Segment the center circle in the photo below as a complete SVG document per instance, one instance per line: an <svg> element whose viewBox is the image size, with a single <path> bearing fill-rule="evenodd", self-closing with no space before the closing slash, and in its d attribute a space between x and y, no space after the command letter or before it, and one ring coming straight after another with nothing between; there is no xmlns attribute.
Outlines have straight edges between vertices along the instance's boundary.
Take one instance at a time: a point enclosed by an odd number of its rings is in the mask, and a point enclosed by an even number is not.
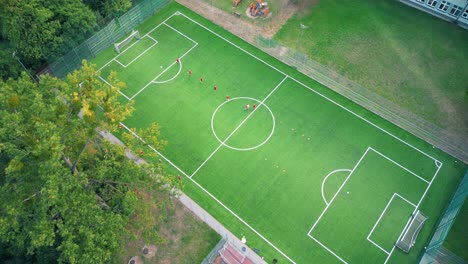
<svg viewBox="0 0 468 264"><path fill-rule="evenodd" d="M272 111L267 105L260 101L254 98L248 97L236 97L225 101L217 107L212 116L211 121L211 129L216 139L223 145L229 148L234 150L243 151L252 150L260 147L266 143L272 136L274 132L275 128L275 118ZM224 141L219 138L214 127L214 123L215 117L217 113L221 108L227 104L237 100L245 100L254 101L258 103L257 108L251 111L257 111L261 107L265 107L271 115L272 121L272 128L270 133L264 141L259 144L252 146L253 147L240 148L226 144L226 141L234 134L236 130L240 128L247 120L245 119L250 118L250 115L243 120L242 122ZM255 113L251 113L251 115L253 114Z"/></svg>

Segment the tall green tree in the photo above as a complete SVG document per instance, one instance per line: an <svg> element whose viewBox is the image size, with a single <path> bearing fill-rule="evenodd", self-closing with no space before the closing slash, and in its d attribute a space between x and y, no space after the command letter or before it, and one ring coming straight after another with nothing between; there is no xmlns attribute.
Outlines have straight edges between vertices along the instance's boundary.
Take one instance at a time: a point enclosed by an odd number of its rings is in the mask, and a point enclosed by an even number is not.
<svg viewBox="0 0 468 264"><path fill-rule="evenodd" d="M9 42L5 40L0 37L0 79L2 80L6 80L11 77L14 78L18 78L22 69L21 65L17 59L13 55L14 49L10 44Z"/></svg>
<svg viewBox="0 0 468 264"><path fill-rule="evenodd" d="M0 249L0 259L16 259L47 263L108 263L121 245L122 237L129 237L126 230L134 223L130 220L147 206L141 202L142 193L170 192L176 181L165 177L162 169L152 164L138 165L126 157L123 147L113 144L101 136L101 131L116 131L122 121L132 113L132 104L121 104L118 99L118 90L125 87L112 72L108 79L112 86L101 83L94 67L84 61L82 69L71 74L64 80L46 76L37 84L24 74L21 78L0 83ZM151 125L149 132L142 133L146 142L162 148L162 143L158 139L159 132L156 125ZM152 200L158 203L167 202ZM154 233L153 238L159 235Z"/></svg>
<svg viewBox="0 0 468 264"><path fill-rule="evenodd" d="M110 15L123 13L124 12L128 10L132 5L132 1L130 0L83 0L83 2L87 5L93 10L103 17L106 17Z"/></svg>
<svg viewBox="0 0 468 264"><path fill-rule="evenodd" d="M48 56L61 51L66 47L78 43L84 38L86 33L96 25L96 18L91 9L79 0L1 0L1 6L0 13L2 25L2 35L9 40L29 65L36 66Z"/></svg>

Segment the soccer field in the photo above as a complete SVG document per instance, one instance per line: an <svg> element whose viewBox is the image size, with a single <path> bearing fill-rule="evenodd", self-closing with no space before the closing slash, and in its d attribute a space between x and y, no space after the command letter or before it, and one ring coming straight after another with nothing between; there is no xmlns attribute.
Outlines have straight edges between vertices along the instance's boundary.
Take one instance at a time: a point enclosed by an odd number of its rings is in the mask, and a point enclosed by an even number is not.
<svg viewBox="0 0 468 264"><path fill-rule="evenodd" d="M159 154L172 174L184 176L185 192L214 216L237 236L246 236L248 245L259 250L268 262L275 258L285 263L414 263L430 235L439 215L464 169L464 164L315 82L178 5L173 4L159 13L157 19L145 23L140 30L141 38L125 46L120 54L109 50L96 60L100 62L102 81L113 69L128 86L121 91L123 101L133 101L136 110L133 116L122 125L126 128L143 128L154 122L161 124L161 137L169 143ZM403 234L411 219L411 215L419 210L429 218L419 236L415 246L408 255L393 246Z"/></svg>

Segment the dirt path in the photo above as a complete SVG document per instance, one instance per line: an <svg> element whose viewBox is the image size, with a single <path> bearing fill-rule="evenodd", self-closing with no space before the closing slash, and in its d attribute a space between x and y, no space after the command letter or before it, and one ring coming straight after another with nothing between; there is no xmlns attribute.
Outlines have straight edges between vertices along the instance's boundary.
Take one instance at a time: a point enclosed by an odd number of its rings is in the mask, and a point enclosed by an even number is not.
<svg viewBox="0 0 468 264"><path fill-rule="evenodd" d="M177 0L177 2L183 5L217 24L225 29L251 43L253 43L255 38L259 33L267 38L271 38L287 21L296 11L297 9L295 5L290 4L288 0L280 0L280 4L282 7L279 13L275 14L274 19L265 25L261 27L256 26L233 15L229 15L224 11L212 6L211 5L200 0Z"/></svg>

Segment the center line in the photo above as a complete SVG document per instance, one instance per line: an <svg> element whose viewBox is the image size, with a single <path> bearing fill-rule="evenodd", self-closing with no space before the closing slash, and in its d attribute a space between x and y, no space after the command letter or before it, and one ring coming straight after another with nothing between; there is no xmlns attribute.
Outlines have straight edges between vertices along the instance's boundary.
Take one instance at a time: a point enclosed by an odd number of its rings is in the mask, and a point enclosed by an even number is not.
<svg viewBox="0 0 468 264"><path fill-rule="evenodd" d="M207 161L211 159L211 158L225 143L236 131L240 129L240 128L250 117L257 109L261 107L261 106L273 93L288 77L289 76L285 76L279 84L263 99L259 105L259 107L255 109L238 125L226 138L208 157L192 174L189 178L191 178L205 165Z"/></svg>

